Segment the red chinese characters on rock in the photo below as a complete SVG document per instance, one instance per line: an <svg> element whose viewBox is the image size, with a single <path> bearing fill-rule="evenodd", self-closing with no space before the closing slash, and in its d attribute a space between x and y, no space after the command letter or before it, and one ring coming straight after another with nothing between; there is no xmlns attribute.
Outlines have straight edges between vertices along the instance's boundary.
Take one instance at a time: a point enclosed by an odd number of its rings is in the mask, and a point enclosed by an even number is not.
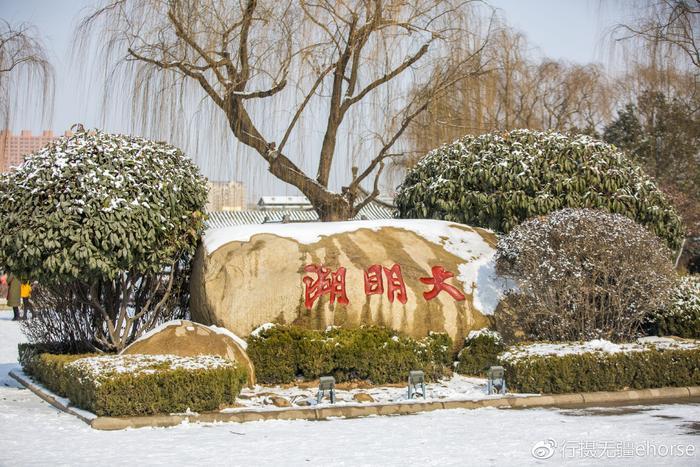
<svg viewBox="0 0 700 467"><path fill-rule="evenodd" d="M392 304L396 298L402 304L407 303L407 296L406 289L401 270L400 265L395 264L390 268L382 267L379 263L369 267L364 273L365 282L364 283L365 295L371 295L378 294L380 295L384 293L384 283L382 273L383 272L386 278L387 285L386 289L387 293L387 297Z"/></svg>
<svg viewBox="0 0 700 467"><path fill-rule="evenodd" d="M312 265L304 266L304 272L316 275L316 279L306 274L302 280L305 286L305 307L310 310L321 296L330 294L330 303L334 304L336 300L341 304L348 304L349 300L346 292L346 269L340 266L335 272L322 265ZM388 300L392 303L396 300L403 304L407 303L408 298L400 264L394 264L390 269L379 264L375 264L368 267L364 272L364 290L366 295L382 295L386 291ZM462 301L467 298L455 287L444 282L448 279L454 277L454 274L446 270L441 266L432 266L432 277L419 278L421 282L432 286L431 290L423 293L424 298L429 301L438 296L440 292L445 291L457 301Z"/></svg>
<svg viewBox="0 0 700 467"><path fill-rule="evenodd" d="M304 267L304 272L316 274L316 279L306 276L302 279L305 286L305 308L312 309L314 303L321 295L330 294L330 303L334 304L337 298L338 303L344 304L348 304L349 302L346 292L345 283L346 268L340 266L335 272L326 267L321 265L308 265Z"/></svg>
<svg viewBox="0 0 700 467"><path fill-rule="evenodd" d="M440 266L433 266L432 271L433 277L419 278L422 283L434 286L431 290L423 293L425 299L429 301L435 298L442 291L444 291L451 295L456 301L462 301L467 298L455 287L449 284L445 283L445 280L454 277L454 274L446 270Z"/></svg>

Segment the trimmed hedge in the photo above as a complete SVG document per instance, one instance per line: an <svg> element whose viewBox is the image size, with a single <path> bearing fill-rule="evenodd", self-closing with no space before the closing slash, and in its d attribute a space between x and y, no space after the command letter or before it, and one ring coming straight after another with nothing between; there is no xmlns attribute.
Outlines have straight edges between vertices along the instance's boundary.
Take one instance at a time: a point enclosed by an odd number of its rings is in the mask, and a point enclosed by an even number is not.
<svg viewBox="0 0 700 467"><path fill-rule="evenodd" d="M290 383L298 377L309 380L332 374L338 382L357 380L368 380L376 384L404 382L410 370L424 370L427 379L437 379L449 373L451 358L451 340L448 335L434 333L422 339L418 339L402 336L392 330L378 327L365 327L353 329L331 328L325 331L310 330L295 326L274 326L249 337L247 352L256 369L257 382L268 384Z"/></svg>
<svg viewBox="0 0 700 467"><path fill-rule="evenodd" d="M696 349L651 349L635 352L606 353L594 352L556 356L532 356L501 361L509 390L524 393L540 393L551 394L670 387L695 386L700 385L700 348Z"/></svg>
<svg viewBox="0 0 700 467"><path fill-rule="evenodd" d="M499 365L498 356L506 348L500 335L495 331L483 331L473 332L465 339L465 347L458 353L456 372L461 374L477 376L485 376L488 369L492 366Z"/></svg>
<svg viewBox="0 0 700 467"><path fill-rule="evenodd" d="M199 412L218 410L221 406L233 404L246 382L246 371L233 365L214 368L190 369L170 369L168 364L156 364L151 367L152 372L134 374L113 372L98 375L75 363L85 362L84 358L95 355L58 355L32 352L25 349L20 354L20 360L25 371L51 390L64 397L68 397L73 404L101 416L125 416L148 415L163 413L180 413L189 410Z"/></svg>

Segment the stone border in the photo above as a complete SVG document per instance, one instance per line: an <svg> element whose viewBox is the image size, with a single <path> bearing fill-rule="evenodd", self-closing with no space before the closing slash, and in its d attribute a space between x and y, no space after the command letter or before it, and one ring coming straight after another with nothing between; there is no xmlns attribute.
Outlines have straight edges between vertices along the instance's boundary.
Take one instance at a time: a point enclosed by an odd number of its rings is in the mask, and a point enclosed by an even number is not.
<svg viewBox="0 0 700 467"><path fill-rule="evenodd" d="M54 394L45 388L34 383L22 372L11 370L9 375L23 386L51 405L60 410L76 417L86 423L90 425L96 417L92 418L88 417L56 398Z"/></svg>
<svg viewBox="0 0 700 467"><path fill-rule="evenodd" d="M488 407L503 408L515 408L590 406L614 404L619 405L691 399L700 399L700 386L617 391L493 398L478 400L456 400L415 402L350 404L334 406L267 409L263 411L252 409L240 409L233 412L224 412L126 417L97 417L90 419L62 403L44 389L28 381L14 371L10 371L9 375L55 407L79 418L97 430L118 430L131 428L175 426L184 423L244 422L270 420L326 420L334 418L354 418L378 415L405 415L444 409L472 409Z"/></svg>

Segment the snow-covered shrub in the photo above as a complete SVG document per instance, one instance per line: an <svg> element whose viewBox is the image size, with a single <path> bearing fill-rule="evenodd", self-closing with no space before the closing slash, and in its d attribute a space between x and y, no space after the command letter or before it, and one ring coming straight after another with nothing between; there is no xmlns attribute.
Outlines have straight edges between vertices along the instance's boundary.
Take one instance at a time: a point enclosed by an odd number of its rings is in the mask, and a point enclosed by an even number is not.
<svg viewBox="0 0 700 467"><path fill-rule="evenodd" d="M493 366L498 364L498 355L506 348L499 333L486 329L470 332L465 340L464 347L459 353L457 359L458 361L456 369L457 373L469 375L481 376L485 374L489 367Z"/></svg>
<svg viewBox="0 0 700 467"><path fill-rule="evenodd" d="M671 335L688 338L700 338L700 277L694 276L687 276L682 278L672 290L668 303L662 308L651 315L649 319L650 330L657 335Z"/></svg>
<svg viewBox="0 0 700 467"><path fill-rule="evenodd" d="M588 209L565 209L543 217L533 218L516 227L506 236L500 239L496 253L497 271L517 283L517 289L509 292L494 316L497 329L509 340L521 337L527 339L560 341L602 338L613 340L629 339L636 335L644 318L651 312L666 303L668 292L676 279L667 249L658 238L639 225L624 216Z"/></svg>
<svg viewBox="0 0 700 467"><path fill-rule="evenodd" d="M72 404L101 416L128 416L179 413L190 411L199 412L216 410L225 405L233 405L246 380L246 372L233 362L217 356L205 356L185 357L170 355L57 355L42 353L29 358L25 358L23 368L45 386L62 396L70 398Z"/></svg>
<svg viewBox="0 0 700 467"><path fill-rule="evenodd" d="M187 257L193 253L203 226L203 211L207 193L205 181L194 164L179 149L167 144L134 137L81 129L72 136L60 138L26 158L25 162L14 170L0 176L0 263L23 279L38 281L45 292L43 301L37 300L39 318L29 325L29 339L61 340L68 337L61 332L61 325L77 317L84 320L87 327L80 337L104 349L119 349L178 309L177 293L186 275Z"/></svg>
<svg viewBox="0 0 700 467"><path fill-rule="evenodd" d="M696 346L664 346L627 344L620 346L603 341L562 346L551 353L546 351L547 344L535 344L528 347L540 347L534 349L515 347L499 356L499 360L505 370L506 382L510 390L523 393L567 393L667 387L696 386L700 383L700 349Z"/></svg>
<svg viewBox="0 0 700 467"><path fill-rule="evenodd" d="M330 328L324 331L312 330L295 326L283 326L279 325L261 330L249 338L247 352L255 367L257 381L263 383L288 383L299 377L310 380L326 375L333 375L338 382L353 380L368 380L376 384L404 382L411 370L424 370L428 379L437 379L449 371L452 343L448 335L441 333L432 333L421 340L400 335L391 329L370 326L353 329L343 328Z"/></svg>
<svg viewBox="0 0 700 467"><path fill-rule="evenodd" d="M525 130L514 130L510 132L468 136L430 152L408 173L397 194L396 203L401 218L425 218L442 219L490 229L505 234L526 219L565 208L594 208L624 215L643 225L660 237L673 249L678 247L684 235L680 218L653 182L615 147L583 135L568 136L557 133Z"/></svg>

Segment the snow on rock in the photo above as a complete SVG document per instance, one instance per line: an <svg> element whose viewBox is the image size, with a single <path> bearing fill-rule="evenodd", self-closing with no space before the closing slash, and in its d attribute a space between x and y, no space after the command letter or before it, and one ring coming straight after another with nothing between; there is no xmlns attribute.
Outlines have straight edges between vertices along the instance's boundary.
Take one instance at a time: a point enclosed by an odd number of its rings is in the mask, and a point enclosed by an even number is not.
<svg viewBox="0 0 700 467"><path fill-rule="evenodd" d="M235 341L243 350L247 350L247 342L242 338L227 329L213 325L207 327L216 333L221 334L227 336Z"/></svg>
<svg viewBox="0 0 700 467"><path fill-rule="evenodd" d="M171 326L182 326L182 320L171 320L157 326L151 330L143 334L137 339L132 342L132 345L139 342L147 340L156 334L157 334ZM247 342L243 339L232 332L224 328L212 325L206 327L216 333L225 335L234 340L243 350L247 350Z"/></svg>
<svg viewBox="0 0 700 467"><path fill-rule="evenodd" d="M261 333L274 327L275 327L275 323L269 323L269 322L261 325L252 331L250 335L253 337L259 337Z"/></svg>
<svg viewBox="0 0 700 467"><path fill-rule="evenodd" d="M474 293L474 303L483 314L492 314L501 299L506 282L496 276L494 259L495 251L476 231L460 228L458 224L444 221L413 219L382 219L378 220L334 222L319 222L280 224L265 224L245 225L207 230L203 238L203 244L209 255L225 244L232 242L248 242L254 235L268 234L291 239L303 244L313 244L319 242L322 237L365 229L376 231L384 227L391 227L410 231L442 247L447 251L466 261L459 269L458 279L462 282L465 293Z"/></svg>
<svg viewBox="0 0 700 467"><path fill-rule="evenodd" d="M149 331L144 333L140 337L133 341L131 345L143 341L147 340L154 335L162 331L171 326L180 326L183 322L180 320L170 320L155 327Z"/></svg>

